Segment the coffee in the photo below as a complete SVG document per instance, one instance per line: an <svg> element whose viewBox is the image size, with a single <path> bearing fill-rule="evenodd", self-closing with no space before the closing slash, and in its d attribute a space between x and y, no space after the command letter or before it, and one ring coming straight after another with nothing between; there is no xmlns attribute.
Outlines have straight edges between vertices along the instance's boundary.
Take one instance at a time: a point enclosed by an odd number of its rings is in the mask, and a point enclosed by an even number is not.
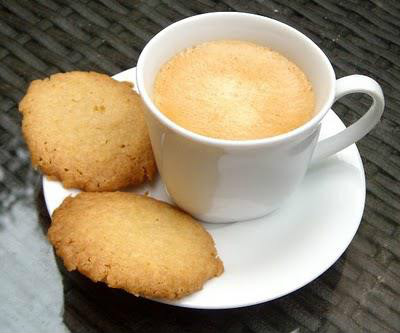
<svg viewBox="0 0 400 333"><path fill-rule="evenodd" d="M177 124L191 131L208 137L233 140L245 140L266 138L288 132L302 125L314 115L314 95L311 84L301 69L281 54L263 46L251 42L235 40L220 40L203 43L180 52L163 65L156 78L153 93L155 103L162 113Z"/></svg>

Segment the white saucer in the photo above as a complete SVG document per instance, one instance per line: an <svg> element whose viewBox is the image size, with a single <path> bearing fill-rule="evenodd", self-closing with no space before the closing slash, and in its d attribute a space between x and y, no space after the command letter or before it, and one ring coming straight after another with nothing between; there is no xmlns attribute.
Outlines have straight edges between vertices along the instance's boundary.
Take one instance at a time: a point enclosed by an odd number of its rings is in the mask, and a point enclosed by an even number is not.
<svg viewBox="0 0 400 333"><path fill-rule="evenodd" d="M180 300L166 303L184 307L210 309L235 308L269 301L294 291L315 279L331 266L343 253L351 241L357 230L362 217L365 200L365 178L361 159L357 147L353 145L338 154L311 168L308 172L301 186L283 208L269 215L256 220L226 224L204 224L215 240L219 254L224 263L225 271L222 276L208 281L201 291ZM46 204L50 214L59 206L65 197L78 192L77 190L67 190L58 181L51 181L43 177L43 187ZM323 122L321 137L327 137L343 129L344 125L334 112L330 110ZM171 202L165 192L161 179L157 180L151 184L146 184L132 191L140 193L148 192L151 197ZM135 69L131 69L114 76L119 80L135 81Z"/></svg>

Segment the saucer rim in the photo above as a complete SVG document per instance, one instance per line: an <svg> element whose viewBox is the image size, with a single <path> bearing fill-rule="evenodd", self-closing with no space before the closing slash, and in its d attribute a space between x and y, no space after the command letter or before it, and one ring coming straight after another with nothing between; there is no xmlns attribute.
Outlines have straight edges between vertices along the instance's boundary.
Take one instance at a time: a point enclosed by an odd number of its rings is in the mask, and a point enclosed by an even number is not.
<svg viewBox="0 0 400 333"><path fill-rule="evenodd" d="M354 160L353 164L361 174L362 198L360 196L360 210L354 213L353 223L354 225L354 232L346 237L345 245L337 254L335 259L329 262L318 270L318 273L313 275L313 277L281 293L273 295L269 297L260 297L257 299L244 302L231 303L223 305L220 304L216 306L212 304L204 305L205 304L196 305L184 302L184 298L180 300L172 301L157 299L152 299L155 301L166 304L185 308L204 309L214 310L221 309L240 308L259 304L271 301L287 295L307 285L319 277L333 265L344 253L350 244L358 230L361 222L365 206L366 194L366 184L365 173L361 157L357 146L353 143L354 148L351 154ZM43 174L42 180L43 192L47 210L50 216L53 215L48 203L51 202L48 184L55 181L49 179ZM135 67L132 68L112 76L118 80L129 72L132 72L132 78L135 78ZM345 128L345 126L340 118L331 110L327 113L333 113L333 115L340 124L341 127ZM79 190L71 189L67 189L73 193L77 193Z"/></svg>

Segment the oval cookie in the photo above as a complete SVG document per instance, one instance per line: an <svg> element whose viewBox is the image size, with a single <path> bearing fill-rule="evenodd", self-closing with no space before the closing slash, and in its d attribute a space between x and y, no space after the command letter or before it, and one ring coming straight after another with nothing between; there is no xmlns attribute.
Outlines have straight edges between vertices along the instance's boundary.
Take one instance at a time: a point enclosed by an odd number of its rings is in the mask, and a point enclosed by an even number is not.
<svg viewBox="0 0 400 333"><path fill-rule="evenodd" d="M144 118L144 106L139 97L132 89L132 85L127 82L119 82L106 75L93 72L70 72L55 74L43 80L37 80L32 82L25 96L18 106L23 115L22 128L24 136L31 154L32 164L50 177L62 181L64 186L68 188L74 187L87 191L112 191L131 185L136 185L154 177L156 167Z"/></svg>
<svg viewBox="0 0 400 333"><path fill-rule="evenodd" d="M60 207L54 212L48 234L49 239L68 270L77 270L95 282L102 281L110 287L123 289L133 294L151 298L176 299L199 290L207 280L223 273L223 265L217 254L213 240L203 226L187 214L166 203L147 197L125 192L99 193L82 192L75 197L67 197Z"/></svg>

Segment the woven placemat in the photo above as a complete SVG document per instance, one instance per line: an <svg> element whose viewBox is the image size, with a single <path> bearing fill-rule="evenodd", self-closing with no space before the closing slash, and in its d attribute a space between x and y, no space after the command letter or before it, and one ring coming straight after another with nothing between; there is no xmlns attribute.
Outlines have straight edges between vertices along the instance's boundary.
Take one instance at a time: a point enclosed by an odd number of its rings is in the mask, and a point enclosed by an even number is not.
<svg viewBox="0 0 400 333"><path fill-rule="evenodd" d="M80 69L114 74L134 66L143 47L153 35L171 23L191 15L215 11L239 11L255 13L280 20L303 32L319 45L331 60L338 78L355 73L371 76L381 84L386 98L386 109L380 125L358 143L365 167L367 182L367 200L362 224L353 242L338 262L318 279L295 293L272 302L246 308L220 311L201 311L177 308L133 297L122 292L91 283L77 273L66 273L63 268L65 312L64 320L71 332L290 332L297 329L297 332L400 332L400 326L400 66L400 2L379 0L325 1L294 1L284 0L264 1L226 0L219 2L211 0L186 1L158 0L141 1L125 0L78 1L56 0L20 1L2 0L0 4L0 213L5 211L18 199L33 195L33 189L38 186L39 175L31 169L28 154L22 139L17 105L31 80L44 77L56 72ZM366 96L356 94L340 99L333 109L347 125L352 123L364 113L370 102ZM43 196L39 191L37 203L44 225L49 221L43 205Z"/></svg>

